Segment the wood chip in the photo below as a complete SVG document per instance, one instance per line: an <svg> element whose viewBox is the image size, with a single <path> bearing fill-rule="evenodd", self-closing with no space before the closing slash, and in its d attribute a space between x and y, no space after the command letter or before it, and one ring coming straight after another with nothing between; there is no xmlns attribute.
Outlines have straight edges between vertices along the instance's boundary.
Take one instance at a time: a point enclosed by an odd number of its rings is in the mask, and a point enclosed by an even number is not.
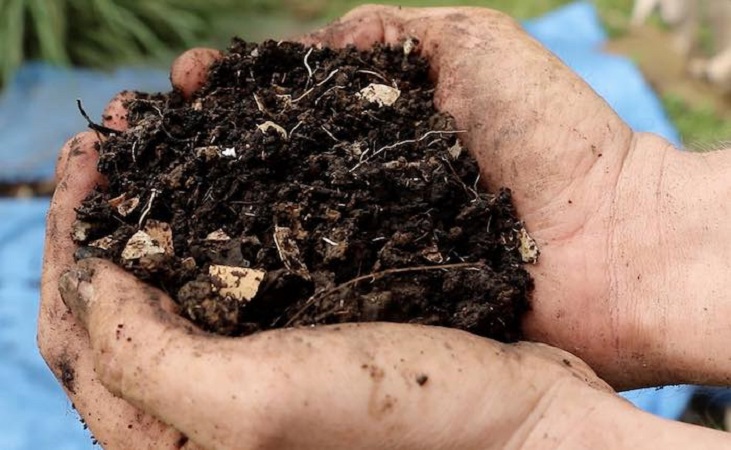
<svg viewBox="0 0 731 450"><path fill-rule="evenodd" d="M89 237L89 232L92 227L89 223L77 220L72 224L72 237L74 241L79 242L85 242Z"/></svg>
<svg viewBox="0 0 731 450"><path fill-rule="evenodd" d="M537 262L540 252L536 243L534 239L530 236L525 228L521 228L518 232L518 237L520 242L519 249L520 254L523 262L533 264Z"/></svg>
<svg viewBox="0 0 731 450"><path fill-rule="evenodd" d="M143 257L158 254L164 254L165 250L161 246L156 244L150 235L143 231L138 231L129 239L122 253L121 257L125 260L129 261L133 260L137 260Z"/></svg>
<svg viewBox="0 0 731 450"><path fill-rule="evenodd" d="M205 239L206 241L215 242L223 242L230 241L231 239L232 238L221 229L219 229L210 233L209 233Z"/></svg>
<svg viewBox="0 0 731 450"><path fill-rule="evenodd" d="M98 248L104 250L109 250L117 241L110 236L106 236L89 243L89 246Z"/></svg>
<svg viewBox="0 0 731 450"><path fill-rule="evenodd" d="M247 302L253 299L256 295L260 285L266 275L265 271L256 269L218 265L211 265L209 268L209 274L213 281L212 285L213 291L224 297L229 297L241 302Z"/></svg>
<svg viewBox="0 0 731 450"><path fill-rule="evenodd" d="M372 103L376 103L379 107L388 106L392 106L397 101L401 94L401 91L397 88L382 84L371 83L371 84L364 88L356 95L360 98Z"/></svg>

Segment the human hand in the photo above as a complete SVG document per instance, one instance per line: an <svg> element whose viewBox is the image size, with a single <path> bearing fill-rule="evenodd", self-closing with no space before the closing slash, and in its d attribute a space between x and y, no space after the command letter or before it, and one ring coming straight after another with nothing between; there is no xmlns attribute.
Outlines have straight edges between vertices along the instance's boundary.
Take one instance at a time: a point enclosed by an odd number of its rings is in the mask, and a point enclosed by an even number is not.
<svg viewBox="0 0 731 450"><path fill-rule="evenodd" d="M665 421L641 412L619 398L584 363L566 352L536 343L501 344L457 330L401 324L374 323L273 330L238 339L201 334L184 320L161 307L171 299L106 260L86 259L62 276L59 284L64 301L88 333L96 373L107 390L180 431L204 449L411 449L600 448L679 448L729 445L731 438L723 433Z"/></svg>
<svg viewBox="0 0 731 450"><path fill-rule="evenodd" d="M62 154L59 186L49 214L39 338L43 355L104 449L212 448L340 448L345 441L350 448L479 448L484 441L499 449L510 440L545 443L544 434L551 430L551 439L569 439L564 430L597 405L604 405L595 422L612 421L613 411L622 418L629 409L579 360L558 350L536 345L505 346L455 331L391 325L376 325L280 331L234 340L200 335L172 310L170 299L105 261L86 260L74 267L71 231L75 208L99 179L95 169L95 135L86 132L70 142ZM104 125L120 129L125 123L109 119ZM58 295L58 284L73 312L68 310ZM119 99L111 104L112 117L124 113L116 111ZM93 290L88 307L80 301ZM590 439L591 429L587 427L580 439ZM538 403L543 416L532 412Z"/></svg>
<svg viewBox="0 0 731 450"><path fill-rule="evenodd" d="M72 266L75 247L71 237L72 225L76 217L75 209L97 183L104 183L96 169L98 136L92 132L86 132L78 135L65 144L60 153L56 169L57 187L48 213L41 290L41 304L38 321L38 344L42 355L72 401L82 419L91 429L95 438L106 449L180 449L193 450L198 448L179 432L108 392L100 382L95 372L91 348L87 334L62 301L58 291L58 277ZM172 67L171 78L173 85L188 96L202 84L203 72L218 53L205 50L193 50L181 56ZM124 102L133 94L124 92L111 101L104 113L103 126L123 131L127 126Z"/></svg>
<svg viewBox="0 0 731 450"><path fill-rule="evenodd" d="M532 311L525 322L527 337L561 347L585 359L604 378L617 388L686 382L731 384L731 355L726 343L731 336L727 318L731 315L729 264L731 257L731 232L726 224L731 218L729 171L731 167L731 155L716 153L702 155L679 152L658 136L633 132L592 89L509 18L498 12L480 8L445 8L415 9L377 6L358 7L342 19L307 38L306 43L366 48L377 42L395 44L407 37L419 38L421 53L429 59L434 71L437 107L454 115L459 128L467 130L464 141L479 161L483 179L490 187L507 186L513 190L516 207L542 251L538 264L529 268L536 281Z"/></svg>

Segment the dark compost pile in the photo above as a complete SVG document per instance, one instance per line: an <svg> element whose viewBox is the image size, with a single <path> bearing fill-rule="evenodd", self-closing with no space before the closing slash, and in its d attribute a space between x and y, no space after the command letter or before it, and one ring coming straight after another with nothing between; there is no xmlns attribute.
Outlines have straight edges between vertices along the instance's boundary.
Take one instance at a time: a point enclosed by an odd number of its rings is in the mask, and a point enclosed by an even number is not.
<svg viewBox="0 0 731 450"><path fill-rule="evenodd" d="M227 335L243 335L270 328L361 321L391 321L447 326L506 341L519 339L521 315L528 309L532 282L522 264L536 259L538 251L515 214L509 189L490 194L480 185L477 163L462 145L452 117L435 111L427 62L412 50L412 40L397 48L379 46L370 52L308 48L292 43L265 42L258 45L234 40L227 55L211 69L207 84L189 101L176 92L154 95L140 94L128 104L129 130L110 134L100 148L99 170L110 182L94 190L79 209L73 235L80 246L76 257L106 257L169 294L180 304L182 314L206 330Z"/></svg>

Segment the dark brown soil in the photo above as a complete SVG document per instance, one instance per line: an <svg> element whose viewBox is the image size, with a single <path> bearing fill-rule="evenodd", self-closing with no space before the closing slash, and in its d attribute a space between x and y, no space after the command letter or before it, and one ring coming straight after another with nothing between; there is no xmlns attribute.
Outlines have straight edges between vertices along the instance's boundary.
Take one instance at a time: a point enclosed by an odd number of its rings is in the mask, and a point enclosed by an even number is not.
<svg viewBox="0 0 731 450"><path fill-rule="evenodd" d="M412 42L394 49L379 47L373 51L309 49L298 44L267 42L257 46L235 39L227 56L211 70L208 84L189 102L176 93L140 96L128 105L130 130L111 134L100 150L99 169L110 182L91 194L79 210L73 236L81 245L76 257L100 256L110 259L175 297L184 315L206 330L228 335L240 335L278 327L362 321L391 321L448 326L506 341L519 339L521 315L528 309L532 282L522 264L537 257L535 246L516 217L507 188L490 194L479 185L477 164L460 143L451 117L435 111L427 63L410 50Z"/></svg>

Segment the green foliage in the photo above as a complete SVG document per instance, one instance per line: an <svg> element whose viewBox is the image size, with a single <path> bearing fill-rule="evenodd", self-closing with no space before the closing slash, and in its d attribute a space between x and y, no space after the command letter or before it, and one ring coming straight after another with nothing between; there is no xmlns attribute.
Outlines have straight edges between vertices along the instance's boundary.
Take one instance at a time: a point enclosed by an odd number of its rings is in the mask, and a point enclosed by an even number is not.
<svg viewBox="0 0 731 450"><path fill-rule="evenodd" d="M679 131L684 144L691 150L698 151L716 150L721 142L727 145L731 137L731 122L721 117L710 107L701 108L689 106L682 98L672 94L663 95L663 103L667 112Z"/></svg>
<svg viewBox="0 0 731 450"><path fill-rule="evenodd" d="M212 15L236 7L236 0L0 0L0 85L7 80L24 60L39 59L59 65L75 64L84 66L103 67L147 57L164 58L172 52L193 45L210 34Z"/></svg>

